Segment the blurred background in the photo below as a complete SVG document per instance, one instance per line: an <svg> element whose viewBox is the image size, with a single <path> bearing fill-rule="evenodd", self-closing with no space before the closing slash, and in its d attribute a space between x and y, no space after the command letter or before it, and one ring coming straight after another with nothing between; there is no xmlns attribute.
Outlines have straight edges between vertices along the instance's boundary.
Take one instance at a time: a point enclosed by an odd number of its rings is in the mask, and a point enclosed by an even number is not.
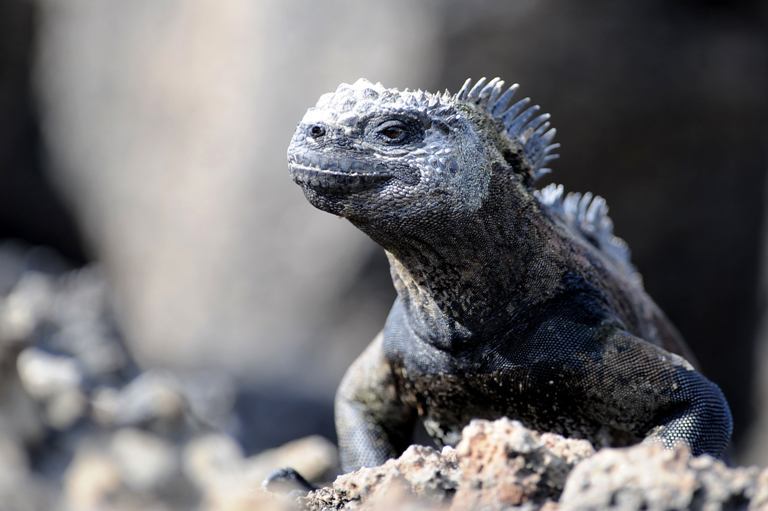
<svg viewBox="0 0 768 511"><path fill-rule="evenodd" d="M628 241L648 290L686 337L704 370L726 392L735 417L734 460L768 465L768 335L767 292L768 1L710 1L568 2L564 0L373 2L150 0L3 0L0 4L0 381L0 509L224 509L234 486L254 484L272 468L289 463L319 478L334 471L333 439L332 396L345 369L381 327L394 294L384 254L351 225L313 209L287 175L285 151L295 125L321 94L363 76L391 87L456 90L466 77L497 76L517 83L552 115L563 148L551 180L606 196L618 234ZM309 435L317 435L274 451L263 451Z"/></svg>

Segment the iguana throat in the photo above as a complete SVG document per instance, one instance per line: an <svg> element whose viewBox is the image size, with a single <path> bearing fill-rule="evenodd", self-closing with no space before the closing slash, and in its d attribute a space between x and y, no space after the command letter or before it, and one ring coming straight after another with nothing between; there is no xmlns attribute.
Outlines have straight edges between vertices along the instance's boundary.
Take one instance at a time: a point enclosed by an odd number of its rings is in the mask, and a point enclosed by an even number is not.
<svg viewBox="0 0 768 511"><path fill-rule="evenodd" d="M385 249L390 262L393 283L406 310L409 324L414 334L432 346L451 351L469 347L480 339L500 338L508 332L521 312L545 301L553 295L565 268L559 235L550 225L535 221L541 215L537 203L514 189L519 185L508 181L502 169L500 174L491 173L491 191L487 199L472 216L442 221L438 218L422 223L408 223L395 226L375 221L352 222ZM526 285L534 279L536 286ZM506 181L497 184L497 179Z"/></svg>

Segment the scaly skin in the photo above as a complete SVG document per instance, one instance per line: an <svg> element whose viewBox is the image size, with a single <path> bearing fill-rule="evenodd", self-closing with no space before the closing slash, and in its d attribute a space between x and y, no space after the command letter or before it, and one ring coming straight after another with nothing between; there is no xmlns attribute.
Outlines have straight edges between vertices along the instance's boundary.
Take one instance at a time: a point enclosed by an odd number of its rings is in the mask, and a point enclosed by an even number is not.
<svg viewBox="0 0 768 511"><path fill-rule="evenodd" d="M546 116L534 116L538 107L526 108L527 100L509 105L516 86L505 92L501 80L467 82L457 95L393 90L362 80L323 96L299 124L288 151L290 172L313 206L346 218L385 249L398 295L382 332L349 369L336 395L336 422L344 470L381 464L407 447L418 419L438 444L456 444L462 427L473 418L511 417L533 428L591 440L598 445L624 445L641 441L686 442L696 454L722 455L729 441L732 427L729 407L718 387L695 370L683 341L644 290L623 242L614 236L603 199L588 194L563 196L562 187L532 188L556 146Z"/></svg>

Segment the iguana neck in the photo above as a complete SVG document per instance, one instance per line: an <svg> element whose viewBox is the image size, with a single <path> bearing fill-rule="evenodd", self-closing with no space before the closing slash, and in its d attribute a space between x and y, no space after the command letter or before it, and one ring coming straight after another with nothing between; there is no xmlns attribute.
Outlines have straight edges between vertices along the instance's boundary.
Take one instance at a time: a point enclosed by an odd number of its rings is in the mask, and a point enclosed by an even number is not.
<svg viewBox="0 0 768 511"><path fill-rule="evenodd" d="M506 190L497 192L470 218L439 224L428 222L423 226L399 226L398 233L388 233L365 226L358 226L386 249L396 290L406 309L410 328L423 340L442 349L453 349L508 332L516 315L524 308L529 308L553 295L565 268L558 238L551 224L543 219L534 198L526 193L516 194Z"/></svg>

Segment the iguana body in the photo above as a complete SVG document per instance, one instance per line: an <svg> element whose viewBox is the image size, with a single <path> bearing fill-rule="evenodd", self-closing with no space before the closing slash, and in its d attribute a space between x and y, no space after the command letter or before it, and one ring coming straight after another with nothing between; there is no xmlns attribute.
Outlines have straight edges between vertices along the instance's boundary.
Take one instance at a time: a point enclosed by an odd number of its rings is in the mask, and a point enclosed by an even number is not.
<svg viewBox="0 0 768 511"><path fill-rule="evenodd" d="M363 80L323 96L301 121L287 153L291 174L314 206L350 220L387 251L397 296L383 330L347 372L336 396L336 422L344 470L376 465L401 452L409 444L417 419L438 444L454 444L470 419L508 416L536 429L589 439L599 445L623 445L647 439L670 446L682 439L696 452L720 457L729 441L732 426L729 408L719 388L694 369L681 338L645 292L622 241L614 237L603 199L588 194L563 196L562 187L532 188L556 146L546 115L536 116L537 107L527 108L527 99L511 104L517 86L504 90L502 80L467 82L457 95L392 90Z"/></svg>

